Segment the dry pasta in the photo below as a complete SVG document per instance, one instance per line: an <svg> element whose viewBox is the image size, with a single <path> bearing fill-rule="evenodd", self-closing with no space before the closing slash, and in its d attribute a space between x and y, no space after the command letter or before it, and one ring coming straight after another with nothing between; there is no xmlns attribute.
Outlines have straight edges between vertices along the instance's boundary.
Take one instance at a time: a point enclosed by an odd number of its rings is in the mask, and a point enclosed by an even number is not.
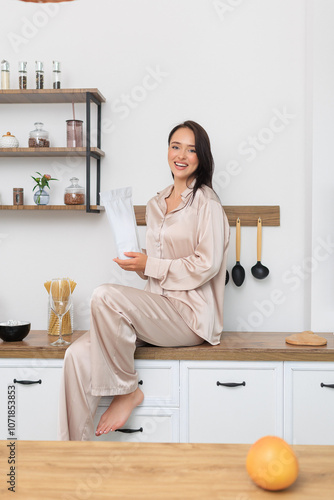
<svg viewBox="0 0 334 500"><path fill-rule="evenodd" d="M48 326L47 331L49 335L53 335L58 336L59 334L59 320L56 314L51 310L50 305L49 307L48 322ZM62 335L71 334L73 333L73 314L72 312L73 304L72 307L64 316L62 322ZM72 294L76 286L76 282L68 278L61 279L64 281L68 279L70 284L71 294ZM49 295L51 286L52 280L50 280L43 283Z"/></svg>

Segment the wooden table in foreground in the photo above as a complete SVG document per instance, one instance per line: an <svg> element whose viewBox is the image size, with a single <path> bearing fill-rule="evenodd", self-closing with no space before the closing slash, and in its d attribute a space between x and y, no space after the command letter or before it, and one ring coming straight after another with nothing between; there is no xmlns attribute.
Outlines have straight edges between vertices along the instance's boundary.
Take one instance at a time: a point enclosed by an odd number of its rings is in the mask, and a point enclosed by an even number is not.
<svg viewBox="0 0 334 500"><path fill-rule="evenodd" d="M9 454L8 441L0 441L0 497L30 500L113 499L153 500L161 499L242 500L283 498L287 500L332 500L334 489L333 465L334 461L334 446L293 446L299 460L300 470L297 480L290 488L281 492L271 492L260 489L251 481L246 471L245 462L250 445L218 444L166 444L94 442L63 442L15 441L16 465L15 494L11 497L6 484L9 467L7 462Z"/></svg>

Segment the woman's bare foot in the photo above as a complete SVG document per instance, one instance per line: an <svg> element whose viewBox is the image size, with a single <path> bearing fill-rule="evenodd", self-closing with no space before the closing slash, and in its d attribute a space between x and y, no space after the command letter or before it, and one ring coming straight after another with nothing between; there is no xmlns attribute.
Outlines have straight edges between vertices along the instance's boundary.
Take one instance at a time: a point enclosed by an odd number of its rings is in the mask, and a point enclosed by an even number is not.
<svg viewBox="0 0 334 500"><path fill-rule="evenodd" d="M109 408L105 411L101 417L95 433L97 437L112 430L113 431L122 427L128 419L134 408L141 404L144 398L144 395L139 386L135 391L129 394L114 396Z"/></svg>

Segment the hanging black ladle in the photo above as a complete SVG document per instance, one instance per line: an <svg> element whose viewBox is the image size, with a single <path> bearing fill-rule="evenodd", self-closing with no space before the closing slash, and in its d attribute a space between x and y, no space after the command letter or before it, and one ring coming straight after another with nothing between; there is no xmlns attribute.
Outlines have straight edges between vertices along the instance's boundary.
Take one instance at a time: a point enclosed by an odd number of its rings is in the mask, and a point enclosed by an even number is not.
<svg viewBox="0 0 334 500"><path fill-rule="evenodd" d="M252 274L255 278L259 279L263 279L267 277L269 273L269 269L265 266L261 264L261 259L262 237L262 223L261 218L258 218L257 227L257 262L251 269Z"/></svg>
<svg viewBox="0 0 334 500"><path fill-rule="evenodd" d="M236 225L236 263L235 265L232 269L232 278L236 286L240 287L243 283L245 278L245 271L241 264L240 263L240 253L241 241L241 237L240 218L237 218Z"/></svg>

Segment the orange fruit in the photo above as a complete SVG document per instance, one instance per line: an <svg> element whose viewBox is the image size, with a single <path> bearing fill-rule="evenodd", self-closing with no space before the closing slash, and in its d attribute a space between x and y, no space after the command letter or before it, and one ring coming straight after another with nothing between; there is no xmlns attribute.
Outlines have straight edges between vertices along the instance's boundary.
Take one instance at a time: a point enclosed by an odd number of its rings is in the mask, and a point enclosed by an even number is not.
<svg viewBox="0 0 334 500"><path fill-rule="evenodd" d="M293 484L297 478L299 469L298 461L293 450L286 441L276 436L266 436L261 438L252 445L248 453L246 463L247 472L253 481L259 486L268 490L281 490L286 488Z"/></svg>

